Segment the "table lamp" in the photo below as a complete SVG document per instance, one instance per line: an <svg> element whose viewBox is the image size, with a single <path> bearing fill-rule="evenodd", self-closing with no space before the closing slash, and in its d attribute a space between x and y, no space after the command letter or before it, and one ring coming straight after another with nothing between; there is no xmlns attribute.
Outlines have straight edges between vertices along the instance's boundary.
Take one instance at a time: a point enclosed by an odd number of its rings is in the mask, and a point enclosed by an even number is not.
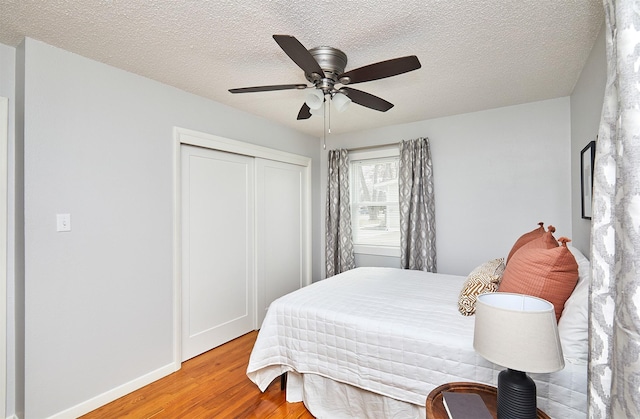
<svg viewBox="0 0 640 419"><path fill-rule="evenodd" d="M537 415L535 382L525 373L549 373L564 369L564 360L558 332L554 308L550 302L536 297L518 294L497 292L479 295L476 302L474 341L473 345L476 352L489 361L507 368L499 373L497 389L497 415L499 419L535 419Z"/></svg>

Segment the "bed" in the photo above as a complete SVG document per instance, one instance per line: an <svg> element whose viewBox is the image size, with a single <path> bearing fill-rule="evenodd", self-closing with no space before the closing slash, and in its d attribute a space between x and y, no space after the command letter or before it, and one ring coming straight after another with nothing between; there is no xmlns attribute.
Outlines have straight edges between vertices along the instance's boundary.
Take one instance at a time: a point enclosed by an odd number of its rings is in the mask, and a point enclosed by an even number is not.
<svg viewBox="0 0 640 419"><path fill-rule="evenodd" d="M497 375L503 368L491 363L475 353L473 345L474 316L462 316L458 311L458 298L466 277L387 268L358 268L316 283L280 298L271 304L255 343L246 374L263 392L275 378L287 373L287 402L303 401L313 416L321 418L425 418L425 399L431 390L444 383L456 381L470 381L496 385ZM576 322L571 322L559 329L564 348L568 347L564 370L549 374L530 374L537 384L538 406L553 418L586 418L587 382L586 354L575 355L575 345L586 352L586 342L569 342L579 336L572 330ZM572 297L576 305L588 304L584 286L577 287Z"/></svg>

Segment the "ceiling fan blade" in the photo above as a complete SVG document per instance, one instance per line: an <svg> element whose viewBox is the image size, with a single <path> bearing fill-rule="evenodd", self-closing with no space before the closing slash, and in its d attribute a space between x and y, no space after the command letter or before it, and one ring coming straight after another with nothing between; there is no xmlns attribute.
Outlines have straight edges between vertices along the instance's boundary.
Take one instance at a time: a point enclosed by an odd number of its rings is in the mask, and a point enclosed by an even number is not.
<svg viewBox="0 0 640 419"><path fill-rule="evenodd" d="M324 78L324 72L318 63L308 50L294 37L289 35L273 35L274 39L289 57L304 71L306 75L318 74L319 78Z"/></svg>
<svg viewBox="0 0 640 419"><path fill-rule="evenodd" d="M366 107L383 112L385 112L392 108L394 105L381 98L371 94L355 89L347 87L342 87L339 91L347 94L347 95L353 102Z"/></svg>
<svg viewBox="0 0 640 419"><path fill-rule="evenodd" d="M305 103L304 103L299 112L297 118L297 120L309 119L311 116L310 110L309 106Z"/></svg>
<svg viewBox="0 0 640 419"><path fill-rule="evenodd" d="M365 82L389 77L401 74L421 68L421 64L416 56L412 55L388 60L372 64L352 70L342 74L338 78L341 84L351 84Z"/></svg>
<svg viewBox="0 0 640 419"><path fill-rule="evenodd" d="M272 91L294 89L305 89L310 86L308 86L305 84L289 84L285 85L277 85L263 86L249 87L229 89L229 92L234 93L244 93L257 92Z"/></svg>

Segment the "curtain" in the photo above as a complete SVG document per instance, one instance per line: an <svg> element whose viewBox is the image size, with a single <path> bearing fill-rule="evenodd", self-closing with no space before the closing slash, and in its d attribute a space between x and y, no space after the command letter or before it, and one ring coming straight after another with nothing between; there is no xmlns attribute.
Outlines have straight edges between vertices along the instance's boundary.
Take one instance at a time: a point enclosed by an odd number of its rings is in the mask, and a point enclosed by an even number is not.
<svg viewBox="0 0 640 419"><path fill-rule="evenodd" d="M328 176L326 210L326 241L325 248L326 270L326 278L334 275L355 268L355 262L352 235L349 188L349 169L348 152L344 149L330 150L328 154Z"/></svg>
<svg viewBox="0 0 640 419"><path fill-rule="evenodd" d="M401 268L410 269L436 272L435 213L433 174L429 143L428 138L420 138L400 142L399 183L401 254Z"/></svg>
<svg viewBox="0 0 640 419"><path fill-rule="evenodd" d="M602 117L596 148L591 234L592 279L590 296L588 413L590 418L640 418L640 90L640 76L638 66L640 59L640 2L629 0L605 0L607 65L608 71Z"/></svg>

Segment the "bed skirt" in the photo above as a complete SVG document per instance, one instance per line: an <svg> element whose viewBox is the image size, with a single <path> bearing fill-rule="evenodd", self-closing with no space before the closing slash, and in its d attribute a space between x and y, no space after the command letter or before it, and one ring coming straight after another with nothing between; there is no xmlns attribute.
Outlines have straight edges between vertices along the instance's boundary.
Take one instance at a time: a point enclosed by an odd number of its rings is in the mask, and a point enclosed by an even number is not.
<svg viewBox="0 0 640 419"><path fill-rule="evenodd" d="M304 401L306 407L315 418L322 419L351 419L355 417L362 419L397 418L410 419L426 419L425 407L387 397L346 384L340 383L316 374L300 374L291 370L287 376L286 398L287 402L297 402Z"/></svg>

